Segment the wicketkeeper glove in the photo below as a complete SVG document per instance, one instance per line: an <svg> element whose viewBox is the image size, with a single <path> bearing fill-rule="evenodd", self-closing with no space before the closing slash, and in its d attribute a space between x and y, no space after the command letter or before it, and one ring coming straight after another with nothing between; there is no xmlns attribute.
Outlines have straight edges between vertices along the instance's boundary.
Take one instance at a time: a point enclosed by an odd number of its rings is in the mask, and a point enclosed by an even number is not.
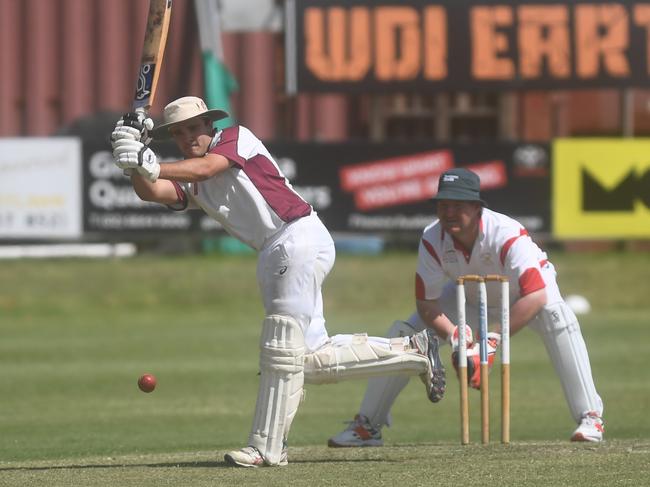
<svg viewBox="0 0 650 487"><path fill-rule="evenodd" d="M467 348L467 370L468 384L475 389L480 389L481 384L480 367L480 343L476 342ZM491 370L501 338L499 333L489 332L487 336L487 354L488 370ZM458 366L459 358L457 348L452 354L452 363L459 377Z"/></svg>
<svg viewBox="0 0 650 487"><path fill-rule="evenodd" d="M452 351L458 351L459 344L458 335L459 331L459 327L455 326L452 333L449 335L447 339L452 348ZM465 326L466 344L468 350L470 348L473 342L473 336L471 327L468 325Z"/></svg>
<svg viewBox="0 0 650 487"><path fill-rule="evenodd" d="M115 147L113 151L113 156L116 166L125 171L135 169L138 173L151 182L156 182L160 173L160 165L155 154L151 149L141 142L128 139L118 139L115 143Z"/></svg>
<svg viewBox="0 0 650 487"><path fill-rule="evenodd" d="M114 129L111 135L111 140L112 148L115 149L115 144L118 140L125 139L136 141L148 145L152 140L149 134L154 126L153 119L146 117L145 113L137 112L130 112L125 114L118 120Z"/></svg>

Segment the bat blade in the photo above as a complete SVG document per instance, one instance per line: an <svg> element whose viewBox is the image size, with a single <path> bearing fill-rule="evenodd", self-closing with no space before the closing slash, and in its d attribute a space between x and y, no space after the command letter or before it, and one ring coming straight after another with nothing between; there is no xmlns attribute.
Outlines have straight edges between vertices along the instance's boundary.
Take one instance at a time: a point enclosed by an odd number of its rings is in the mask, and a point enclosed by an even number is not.
<svg viewBox="0 0 650 487"><path fill-rule="evenodd" d="M133 110L148 112L152 105L155 97L171 16L172 0L150 0L149 9L142 53L141 61L133 104Z"/></svg>

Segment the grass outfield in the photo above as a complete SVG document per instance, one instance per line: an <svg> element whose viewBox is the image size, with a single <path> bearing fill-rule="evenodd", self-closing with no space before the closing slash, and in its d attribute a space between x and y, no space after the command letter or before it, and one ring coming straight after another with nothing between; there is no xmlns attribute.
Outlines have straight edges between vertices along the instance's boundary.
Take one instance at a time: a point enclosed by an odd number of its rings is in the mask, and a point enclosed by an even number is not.
<svg viewBox="0 0 650 487"><path fill-rule="evenodd" d="M604 400L607 442L599 446L568 443L574 425L542 342L527 329L512 339L512 444L479 446L478 394L471 393L473 445L459 447L458 385L450 379L447 395L437 406L427 402L421 382L412 380L393 408L394 427L384 430L385 448L331 450L323 445L356 412L364 390L363 381L310 387L291 430L289 468L248 470L227 468L222 461L224 451L244 445L250 426L257 388L258 336L263 313L255 281L255 259L248 257L139 257L128 260L68 260L3 262L0 287L0 486L41 485L127 486L170 485L446 485L481 482L485 485L645 485L650 467L650 377L646 362L650 356L649 297L650 254L552 254L564 294L582 294L589 299L594 310L580 319L598 389ZM412 288L415 254L390 254L379 257L340 256L325 286L325 308L330 334L357 331L382 335L394 319L408 317L413 307ZM159 387L151 394L140 393L135 381L145 371L157 375ZM492 438L498 441L498 380L493 383ZM443 349L443 359L448 363L449 349Z"/></svg>

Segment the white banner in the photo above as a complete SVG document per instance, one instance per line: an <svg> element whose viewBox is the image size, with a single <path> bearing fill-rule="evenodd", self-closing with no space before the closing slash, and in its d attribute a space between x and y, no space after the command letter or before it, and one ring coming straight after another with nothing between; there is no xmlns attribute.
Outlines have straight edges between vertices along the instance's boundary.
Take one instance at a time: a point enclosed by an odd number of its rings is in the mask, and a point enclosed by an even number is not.
<svg viewBox="0 0 650 487"><path fill-rule="evenodd" d="M82 236L82 201L81 142L78 138L64 137L51 138L0 138L0 239L45 239L52 238L75 239Z"/></svg>

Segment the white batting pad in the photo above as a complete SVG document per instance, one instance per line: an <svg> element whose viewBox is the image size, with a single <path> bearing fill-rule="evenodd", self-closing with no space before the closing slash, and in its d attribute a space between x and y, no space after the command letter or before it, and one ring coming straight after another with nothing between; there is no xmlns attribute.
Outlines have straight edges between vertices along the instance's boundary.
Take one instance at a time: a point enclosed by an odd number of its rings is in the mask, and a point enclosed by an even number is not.
<svg viewBox="0 0 650 487"><path fill-rule="evenodd" d="M603 406L601 398L597 393L592 375L587 349L576 316L566 303L558 302L544 307L535 320L533 328L541 334L548 353L561 382L570 411L575 421L579 423L583 414L589 411L594 411L602 416Z"/></svg>
<svg viewBox="0 0 650 487"><path fill-rule="evenodd" d="M366 334L350 335L348 341L332 340L314 352L305 355L305 382L313 384L331 383L347 380L389 375L419 375L427 371L428 363L427 358L413 351L405 350L403 338L384 339L383 341L369 339Z"/></svg>
<svg viewBox="0 0 650 487"><path fill-rule="evenodd" d="M268 463L275 466L279 463L283 446L302 397L304 378L304 356L305 346L303 334L297 322L288 316L270 315L264 319L260 344L260 368L261 374L253 426L249 439L249 445L257 448Z"/></svg>

